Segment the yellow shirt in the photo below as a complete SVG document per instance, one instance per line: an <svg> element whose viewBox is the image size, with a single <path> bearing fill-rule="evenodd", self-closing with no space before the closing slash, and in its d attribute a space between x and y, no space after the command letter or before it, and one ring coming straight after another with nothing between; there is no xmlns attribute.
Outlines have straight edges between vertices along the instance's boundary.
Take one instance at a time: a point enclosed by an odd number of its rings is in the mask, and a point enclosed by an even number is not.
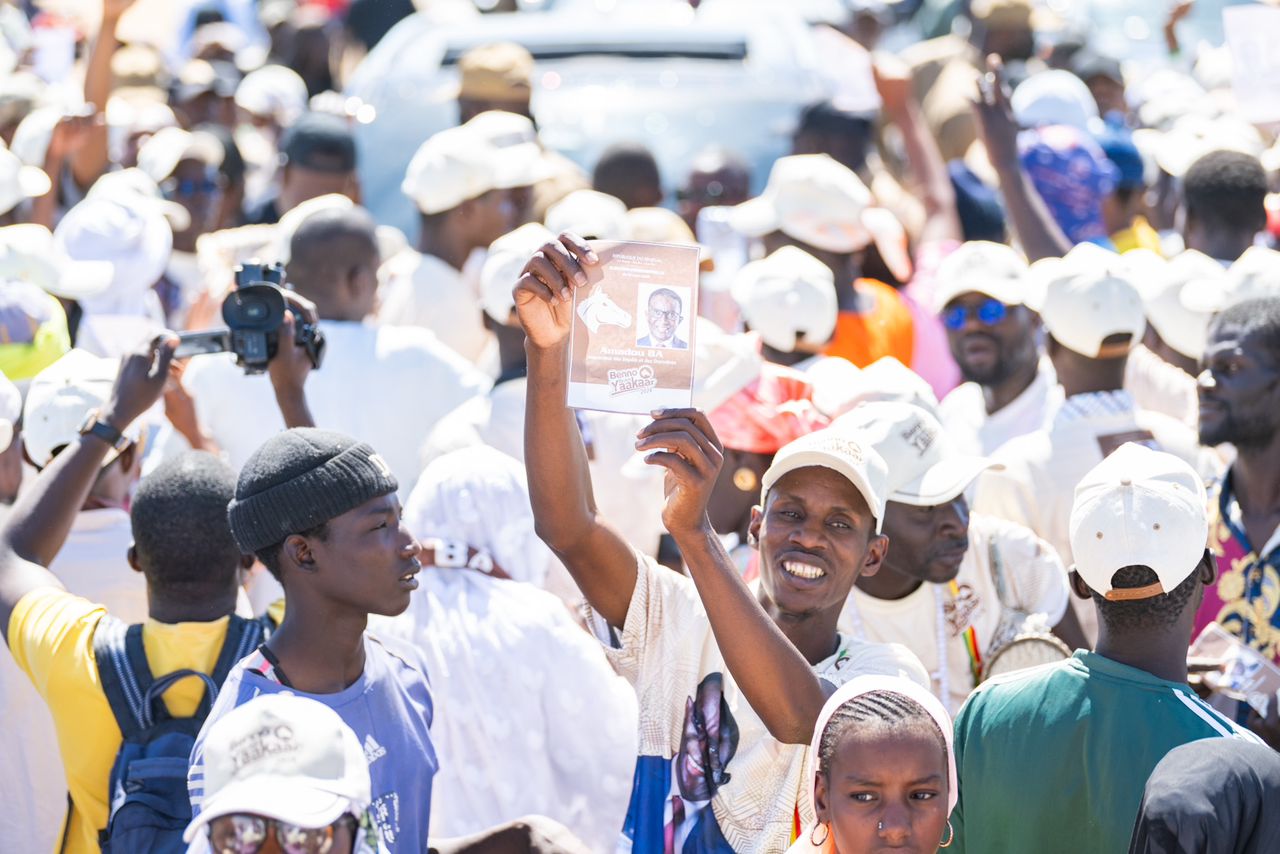
<svg viewBox="0 0 1280 854"><path fill-rule="evenodd" d="M1136 249L1148 249L1163 257L1163 250L1159 235L1144 217L1137 216L1130 227L1112 235L1112 240L1118 252L1124 253Z"/></svg>
<svg viewBox="0 0 1280 854"><path fill-rule="evenodd" d="M51 710L74 809L66 847L67 854L94 854L99 851L96 834L107 825L109 775L123 738L101 688L93 648L93 635L106 609L61 589L50 587L31 591L18 602L10 618L8 639L16 664L29 676ZM228 616L215 621L166 624L149 619L143 626L143 645L152 672L161 675L185 668L212 673L230 622ZM193 715L204 693L204 683L193 678L179 681L164 695L169 714L181 718Z"/></svg>

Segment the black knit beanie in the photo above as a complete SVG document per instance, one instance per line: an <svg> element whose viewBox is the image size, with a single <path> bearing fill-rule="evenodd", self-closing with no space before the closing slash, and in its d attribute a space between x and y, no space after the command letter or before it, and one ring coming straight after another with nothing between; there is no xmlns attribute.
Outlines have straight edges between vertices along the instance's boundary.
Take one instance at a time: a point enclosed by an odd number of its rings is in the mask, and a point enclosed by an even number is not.
<svg viewBox="0 0 1280 854"><path fill-rule="evenodd" d="M295 428L274 435L248 459L238 478L235 496L228 506L228 520L233 534L242 552L250 553L282 541L285 537L330 520L370 500L396 491L399 485L384 460L367 444L337 432L308 428Z"/></svg>

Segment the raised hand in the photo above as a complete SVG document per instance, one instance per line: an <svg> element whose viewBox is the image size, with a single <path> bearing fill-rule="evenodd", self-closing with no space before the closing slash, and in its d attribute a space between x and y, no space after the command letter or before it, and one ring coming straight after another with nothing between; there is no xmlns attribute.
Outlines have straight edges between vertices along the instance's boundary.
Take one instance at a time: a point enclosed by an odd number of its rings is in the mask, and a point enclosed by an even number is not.
<svg viewBox="0 0 1280 854"><path fill-rule="evenodd" d="M978 79L978 97L974 108L983 142L992 165L998 169L1003 165L1017 164L1019 160L1017 146L1018 128L1011 109L1002 61L997 55L990 55L986 61L986 70Z"/></svg>
<svg viewBox="0 0 1280 854"><path fill-rule="evenodd" d="M151 341L146 348L122 357L118 374L107 402L100 413L101 419L111 426L122 432L161 398L169 378L169 369L178 340L174 333L164 333Z"/></svg>
<svg viewBox="0 0 1280 854"><path fill-rule="evenodd" d="M666 471L664 488L666 499L662 515L667 530L677 537L682 533L695 533L709 526L706 508L723 462L723 449L704 412L694 409L668 409L655 413L655 420L639 431L635 449L647 454L646 463L663 467Z"/></svg>
<svg viewBox="0 0 1280 854"><path fill-rule="evenodd" d="M526 264L513 291L516 314L530 344L541 349L559 346L567 339L573 320L571 305L572 289L587 285L588 277L585 268L600 264L598 257L580 238L567 233L540 248Z"/></svg>

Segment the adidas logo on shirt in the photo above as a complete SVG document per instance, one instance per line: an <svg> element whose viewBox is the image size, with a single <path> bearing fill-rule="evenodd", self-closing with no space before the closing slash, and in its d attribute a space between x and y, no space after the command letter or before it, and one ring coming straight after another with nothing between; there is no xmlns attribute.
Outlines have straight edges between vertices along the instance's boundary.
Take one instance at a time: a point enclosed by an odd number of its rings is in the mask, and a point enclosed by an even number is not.
<svg viewBox="0 0 1280 854"><path fill-rule="evenodd" d="M378 759L386 755L386 749L382 746L373 738L372 734L367 734L364 741L363 748L364 753L367 763L371 765Z"/></svg>

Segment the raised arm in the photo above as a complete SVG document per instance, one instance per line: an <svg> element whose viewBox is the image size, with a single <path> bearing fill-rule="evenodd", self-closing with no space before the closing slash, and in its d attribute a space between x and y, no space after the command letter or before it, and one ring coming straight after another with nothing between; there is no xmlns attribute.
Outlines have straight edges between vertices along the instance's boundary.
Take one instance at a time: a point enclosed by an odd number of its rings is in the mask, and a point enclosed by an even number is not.
<svg viewBox="0 0 1280 854"><path fill-rule="evenodd" d="M731 560L709 520L706 509L723 461L723 450L705 414L696 410L667 410L641 431L637 449L648 454L646 462L666 469L663 521L679 546L707 614L721 654L744 696L775 738L785 744L808 744L828 691L804 657L764 611Z"/></svg>
<svg viewBox="0 0 1280 854"><path fill-rule="evenodd" d="M525 465L537 533L563 562L593 609L615 628L623 626L636 582L637 565L634 550L599 514L593 496L586 454L575 416L566 405L569 330L573 322L571 289L587 284L583 267L599 263L594 253L583 242L568 234L545 246L527 264L513 293L518 318L525 331L528 368L525 426Z"/></svg>
<svg viewBox="0 0 1280 854"><path fill-rule="evenodd" d="M85 73L84 92L85 103L93 105L96 111L95 120L88 130L84 143L74 154L71 161L71 172L80 188L89 188L109 167L108 130L105 119L106 110L113 84L111 68L112 59L119 45L116 28L124 12L133 4L134 0L103 0L100 26L90 49Z"/></svg>
<svg viewBox="0 0 1280 854"><path fill-rule="evenodd" d="M978 82L978 99L974 108L988 157L996 173L1012 227L1028 260L1033 262L1042 258L1064 256L1073 245L1054 219L1020 163L1017 148L1017 130L1008 101L1001 61L993 55L987 59L987 69Z"/></svg>
<svg viewBox="0 0 1280 854"><path fill-rule="evenodd" d="M31 489L22 494L8 516L5 528L0 537L0 626L6 634L12 610L23 596L39 587L62 587L56 577L46 569L63 545L82 505L100 471L111 445L95 435L86 435L63 450L37 477ZM166 336L152 343L146 350L124 357L110 397L97 418L120 433L159 399L163 391L176 341Z"/></svg>

